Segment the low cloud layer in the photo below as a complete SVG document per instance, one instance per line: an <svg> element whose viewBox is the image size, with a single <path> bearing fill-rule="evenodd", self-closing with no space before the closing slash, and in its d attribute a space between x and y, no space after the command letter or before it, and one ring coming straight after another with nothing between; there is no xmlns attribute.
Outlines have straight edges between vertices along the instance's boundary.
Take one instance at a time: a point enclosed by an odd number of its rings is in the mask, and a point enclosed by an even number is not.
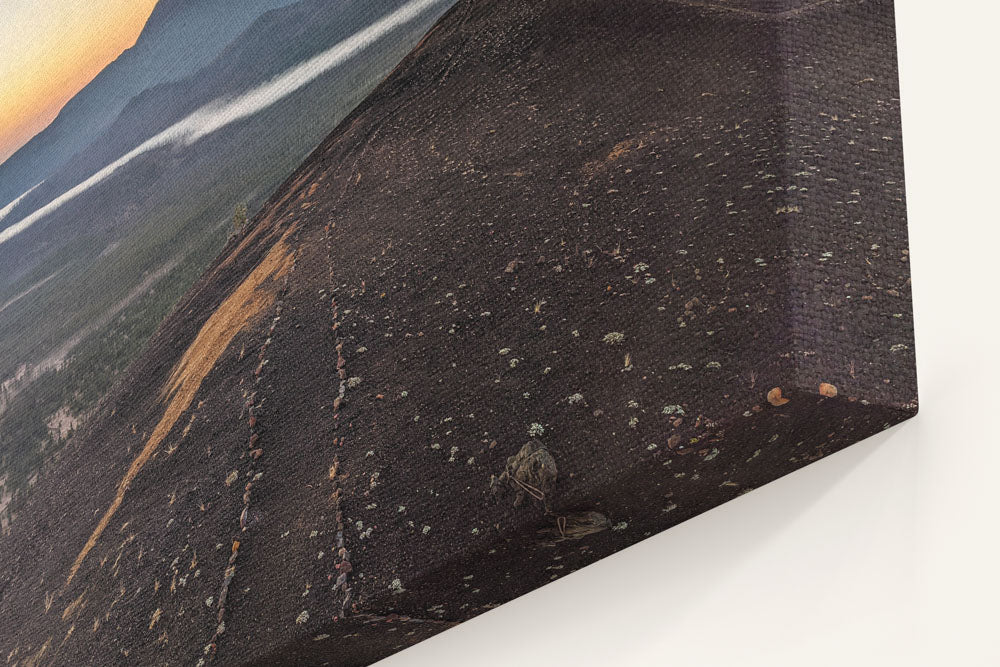
<svg viewBox="0 0 1000 667"><path fill-rule="evenodd" d="M0 232L0 243L4 243L75 198L106 179L140 155L161 147L172 146L187 146L212 133L263 110L305 86L328 71L343 64L394 30L415 20L432 8L448 4L452 0L412 0L406 4L320 54L289 70L268 82L235 97L219 99L204 106L160 133L13 225ZM29 191L0 211L0 221L27 195Z"/></svg>
<svg viewBox="0 0 1000 667"><path fill-rule="evenodd" d="M10 214L21 202L27 196L41 185L43 183L39 183L34 186L0 209L0 222Z"/></svg>

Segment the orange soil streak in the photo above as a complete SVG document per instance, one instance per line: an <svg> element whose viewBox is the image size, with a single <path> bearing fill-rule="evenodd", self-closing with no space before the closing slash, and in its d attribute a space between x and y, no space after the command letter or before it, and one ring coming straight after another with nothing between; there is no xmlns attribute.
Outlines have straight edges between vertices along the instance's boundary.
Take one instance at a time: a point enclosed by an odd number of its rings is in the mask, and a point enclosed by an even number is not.
<svg viewBox="0 0 1000 667"><path fill-rule="evenodd" d="M254 225L252 229L240 242L231 254L213 270L213 274L230 265L238 256L242 254L251 243L264 232L269 232L261 240L265 240L276 231L270 225L282 207L299 189L315 171L314 166L297 177L288 190L276 203L271 206L268 215ZM287 232L282 236L282 240L287 236Z"/></svg>
<svg viewBox="0 0 1000 667"><path fill-rule="evenodd" d="M52 642L52 637L49 637L48 639L33 656L28 656L23 663L24 667L35 667L41 663L42 658L51 646Z"/></svg>
<svg viewBox="0 0 1000 667"><path fill-rule="evenodd" d="M640 136L626 139L616 144L603 161L597 161L589 162L583 166L583 170L584 174L591 178L598 173L605 171L611 163L615 162L631 152L645 148L655 137L659 130L654 129L644 133Z"/></svg>
<svg viewBox="0 0 1000 667"><path fill-rule="evenodd" d="M275 301L278 292L273 281L286 275L293 263L293 256L284 242L295 228L294 224L274 246L244 282L224 301L203 326L195 339L175 367L161 394L161 400L169 400L164 414L142 450L134 460L119 484L115 498L73 563L66 581L67 586L71 583L83 561L94 546L120 506L132 482L150 459L178 419L191 404L202 382L234 338L251 320ZM259 289L267 279L273 279L268 289Z"/></svg>
<svg viewBox="0 0 1000 667"><path fill-rule="evenodd" d="M84 605L84 600L86 593L86 591L66 607L62 615L62 620L65 621L72 617L78 611L82 609Z"/></svg>

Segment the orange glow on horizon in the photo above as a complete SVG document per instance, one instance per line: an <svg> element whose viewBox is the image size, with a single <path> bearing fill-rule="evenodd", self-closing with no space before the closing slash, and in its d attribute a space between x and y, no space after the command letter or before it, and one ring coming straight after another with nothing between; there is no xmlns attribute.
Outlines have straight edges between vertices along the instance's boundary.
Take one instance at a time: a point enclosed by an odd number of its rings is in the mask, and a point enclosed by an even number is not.
<svg viewBox="0 0 1000 667"><path fill-rule="evenodd" d="M35 0L6 0L0 7L0 107L0 163L52 121L65 103L126 49L134 44L157 0L59 0L40 3Z"/></svg>

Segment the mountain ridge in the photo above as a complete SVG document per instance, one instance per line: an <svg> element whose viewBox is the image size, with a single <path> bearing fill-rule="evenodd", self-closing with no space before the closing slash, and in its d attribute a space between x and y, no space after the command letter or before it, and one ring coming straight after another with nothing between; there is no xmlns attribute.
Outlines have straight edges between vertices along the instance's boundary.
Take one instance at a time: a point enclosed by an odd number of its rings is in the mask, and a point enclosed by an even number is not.
<svg viewBox="0 0 1000 667"><path fill-rule="evenodd" d="M159 2L151 14L152 26L147 22L133 46L122 52L64 105L53 121L0 164L0 206L8 203L33 186L44 180L68 159L87 146L107 125L132 97L155 83L171 80L191 72L207 62L261 12L289 4L295 0L240 0L236 3L217 1L201 3L176 0L165 10L158 11ZM176 44L188 44L178 51Z"/></svg>

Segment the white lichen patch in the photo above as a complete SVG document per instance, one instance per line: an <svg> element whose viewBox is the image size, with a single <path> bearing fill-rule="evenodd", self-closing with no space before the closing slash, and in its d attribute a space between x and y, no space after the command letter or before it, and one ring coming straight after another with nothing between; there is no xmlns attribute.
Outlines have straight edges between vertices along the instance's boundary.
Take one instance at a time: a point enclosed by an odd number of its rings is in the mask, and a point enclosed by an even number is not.
<svg viewBox="0 0 1000 667"><path fill-rule="evenodd" d="M308 610L304 610L296 617L296 624L304 624L309 621L310 616Z"/></svg>
<svg viewBox="0 0 1000 667"><path fill-rule="evenodd" d="M532 423L528 429L528 435L533 437L537 437L543 435L545 431L544 426L538 423Z"/></svg>
<svg viewBox="0 0 1000 667"><path fill-rule="evenodd" d="M603 342L610 345L614 345L621 344L625 339L625 334L621 332L608 332L603 338Z"/></svg>
<svg viewBox="0 0 1000 667"><path fill-rule="evenodd" d="M674 404L665 405L662 410L662 414L667 415L676 415L681 416L685 414L685 412L682 407L682 406Z"/></svg>
<svg viewBox="0 0 1000 667"><path fill-rule="evenodd" d="M362 378L357 376L353 376L347 380L347 388L355 388L359 386L362 382Z"/></svg>
<svg viewBox="0 0 1000 667"><path fill-rule="evenodd" d="M579 393L574 393L567 398L568 403L572 405L581 403L585 400L583 394Z"/></svg>
<svg viewBox="0 0 1000 667"><path fill-rule="evenodd" d="M400 594L404 593L406 589L404 588L400 579L396 577L391 583L389 587L390 591L394 594Z"/></svg>

